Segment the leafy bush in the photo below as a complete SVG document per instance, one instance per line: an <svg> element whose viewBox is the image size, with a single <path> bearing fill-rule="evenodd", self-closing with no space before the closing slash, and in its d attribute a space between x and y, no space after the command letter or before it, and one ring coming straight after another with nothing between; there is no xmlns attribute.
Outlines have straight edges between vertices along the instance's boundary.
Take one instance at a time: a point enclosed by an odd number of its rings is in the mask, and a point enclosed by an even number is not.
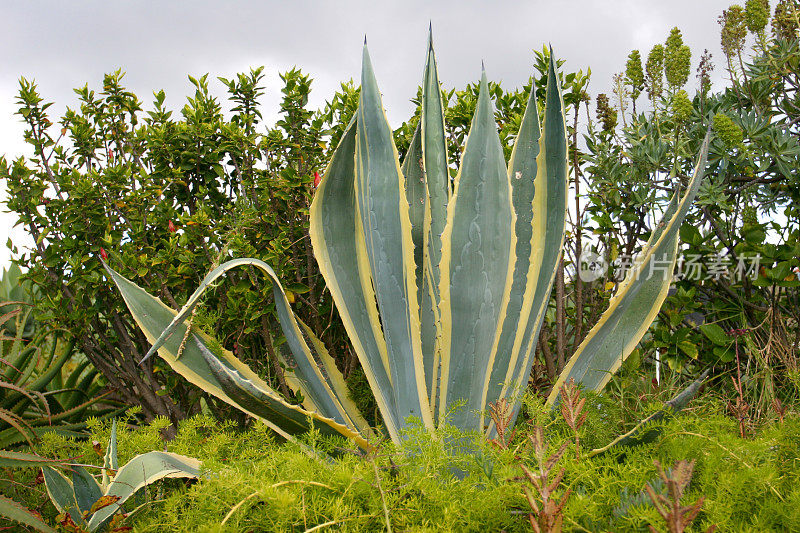
<svg viewBox="0 0 800 533"><path fill-rule="evenodd" d="M105 255L124 265L137 280L175 306L197 282L197 275L229 254L260 256L270 261L289 284L299 316L324 332L322 339L334 348L342 331L335 320L327 330L332 310L307 242L307 207L320 157L327 150L323 137L335 131L350 96L343 94L321 114L306 109L311 80L296 69L283 74L284 86L280 120L265 132L259 130L262 115L258 103L262 68L222 82L228 90L231 118L226 120L220 103L210 95L208 77L190 78L196 91L176 117L165 107L165 93L157 92L150 110L145 111L140 100L123 86L121 71L105 76L101 90L76 89L81 107L67 111L55 127L34 82L20 80L19 115L27 125L25 136L35 156L10 162L0 158L0 178L8 182L9 206L35 241L33 249L20 251L19 263L28 269L24 277L44 295L36 301L37 320L71 331L79 348L127 402L142 406L146 419L164 415L174 421L203 409L198 393L186 387L165 365L153 362L137 366L149 346L124 309L121 299L103 281L99 259ZM264 289L263 282L245 273L235 276L205 304L206 313L194 317L198 323L214 323L216 334L283 392L288 393L275 354L283 340L271 334L274 308L262 291L250 292L251 285ZM245 325L238 320L243 314L253 319Z"/></svg>
<svg viewBox="0 0 800 533"><path fill-rule="evenodd" d="M668 370L684 373L711 366L730 373L737 383L734 387L728 377L721 385L744 420L773 417L776 406L796 398L800 342L800 317L797 304L800 293L800 216L797 208L800 190L796 169L800 166L800 145L797 140L800 111L793 87L800 78L797 24L785 25L792 14L791 2L777 4L773 19L774 36L768 37L764 30L769 13L769 3L753 0L744 8L732 5L720 18L724 55L723 64L732 80L728 87L710 92L711 54L704 53L696 70L701 89L690 99L680 84L669 82L649 111L622 115L623 128L604 133L598 125L590 124L581 163L582 171L596 178L589 185L588 228L596 235L591 248L609 268L601 278L584 284L591 317L612 291L628 256L640 247L654 227L653 206L664 205L670 185L691 175L693 154L710 127L716 133L709 150L708 178L699 192L695 208L681 229L683 259L677 281L659 316L659 320L641 345L643 357L660 359ZM679 82L686 82L683 44L679 46L673 29L665 46L681 53L663 56L664 64L648 67L648 79L682 70ZM623 110L638 95L640 52L629 55L627 83L615 94L617 106ZM660 56L661 45L650 56Z"/></svg>

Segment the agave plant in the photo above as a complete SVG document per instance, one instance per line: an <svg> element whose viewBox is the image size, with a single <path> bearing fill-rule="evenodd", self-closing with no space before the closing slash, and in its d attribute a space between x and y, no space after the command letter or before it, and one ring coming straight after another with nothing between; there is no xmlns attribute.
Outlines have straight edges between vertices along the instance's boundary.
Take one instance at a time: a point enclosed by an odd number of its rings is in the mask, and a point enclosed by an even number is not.
<svg viewBox="0 0 800 533"><path fill-rule="evenodd" d="M432 43L429 38L422 88L421 119L401 167L365 43L359 107L334 153L314 197L310 212L310 232L314 253L376 399L389 437L398 442L413 419L431 431L446 422L463 430L495 433L486 407L503 398L514 406L512 422L532 366L535 347L564 243L567 201L568 145L559 79L551 52L543 116L539 117L533 90L507 166L501 147L484 71L479 98L457 175L451 179L445 136L443 104ZM259 418L287 437L316 425L324 433L342 433L365 447L372 432L349 398L341 373L315 333L294 315L282 287L269 265L257 259L234 259L212 270L178 313L107 267L138 323L153 345L146 357L157 351L176 371L211 394ZM621 283L609 307L570 361L553 389L552 404L563 380L574 379L588 389L600 390L644 335L666 297L676 259L679 227L698 189L706 151L707 140L684 196L676 193L629 276ZM284 355L292 386L303 394L303 406L290 405L226 349L186 322L205 291L225 272L240 265L255 266L271 278L281 326L292 353Z"/></svg>
<svg viewBox="0 0 800 533"><path fill-rule="evenodd" d="M82 436L78 432L86 427L85 418L108 416L117 409L118 402L107 398L109 391L102 392L103 386L98 377L98 373L75 347L75 340L58 331L33 321L31 303L19 300L8 301L0 300L0 449L26 442L31 446L43 433L54 432L77 437ZM28 332L25 323L32 326Z"/></svg>
<svg viewBox="0 0 800 533"><path fill-rule="evenodd" d="M3 268L0 278L0 317L1 321L18 306L28 306L32 303L33 297L38 294L38 287L20 279L23 274L20 268L16 263L12 263L8 268ZM28 311L14 320L6 320L4 324L0 324L8 334L30 339L35 333L36 323L31 312Z"/></svg>
<svg viewBox="0 0 800 533"><path fill-rule="evenodd" d="M196 459L169 452L154 451L138 455L122 466L118 466L116 424L114 420L108 447L105 452L100 482L82 465L65 463L25 453L0 451L0 466L13 467L36 467L41 468L48 495L59 513L59 523L65 531L91 532L104 529L111 523L111 531L123 531L131 529L112 527L125 515L115 515L130 498L140 489L159 480L167 478L188 478L195 479L199 476L201 463ZM56 531L15 501L0 496L0 515L45 532Z"/></svg>

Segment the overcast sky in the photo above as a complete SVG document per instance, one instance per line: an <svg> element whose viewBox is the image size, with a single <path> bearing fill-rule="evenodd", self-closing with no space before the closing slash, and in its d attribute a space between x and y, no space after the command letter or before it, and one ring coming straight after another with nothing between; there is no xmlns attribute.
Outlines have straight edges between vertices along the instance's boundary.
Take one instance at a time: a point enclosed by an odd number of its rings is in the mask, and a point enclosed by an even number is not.
<svg viewBox="0 0 800 533"><path fill-rule="evenodd" d="M663 42L672 27L678 26L692 49L693 71L704 48L711 51L717 66L713 76L718 87L723 83L717 16L732 2L716 0L659 0L487 1L469 0L384 2L347 0L327 1L151 1L45 1L4 2L0 27L0 153L12 158L26 152L14 102L20 75L36 81L42 96L53 103L54 123L66 107L77 105L72 89L88 82L90 88L99 88L104 73L120 68L127 72L125 83L149 107L154 90L165 89L168 106L180 109L191 89L186 75L210 74L215 92L222 97L224 89L215 76L227 77L264 64L267 95L262 99L265 119L271 124L277 114L280 85L279 73L296 65L314 78L311 106L322 106L343 80L359 78L362 37L366 36L390 121L396 126L414 111L409 101L421 79L429 20L432 24L441 82L453 88L478 79L481 60L485 60L488 77L508 87L521 86L532 73L533 49L550 42L557 56L566 60L565 70L592 68L592 80L589 89L593 96L609 90L612 74L622 71L628 52L638 48L644 57L654 44ZM10 233L18 242L22 237L10 215L0 213L0 267L8 265L9 251L4 247ZM0 199L5 198L5 184L0 183Z"/></svg>

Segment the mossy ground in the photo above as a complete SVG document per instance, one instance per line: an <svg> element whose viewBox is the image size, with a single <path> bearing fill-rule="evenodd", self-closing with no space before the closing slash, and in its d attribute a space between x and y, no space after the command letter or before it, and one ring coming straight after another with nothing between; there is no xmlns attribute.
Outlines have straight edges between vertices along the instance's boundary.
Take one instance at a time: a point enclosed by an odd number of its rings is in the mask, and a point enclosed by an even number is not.
<svg viewBox="0 0 800 533"><path fill-rule="evenodd" d="M244 431L208 417L195 417L182 424L175 439L165 443L160 436L166 420L139 427L121 425L118 438L121 463L144 451L164 449L202 459L206 475L196 484L173 480L152 486L134 502L144 506L126 522L137 532L194 531L383 531L388 519L393 531L529 531L525 513L528 508L518 478L520 461L536 468L527 436L533 423L541 424L552 452L573 436L561 418L546 411L539 400L530 399L510 450L500 450L478 439L451 433L431 437L421 431L412 431L402 448L384 444L375 455L357 456L348 442L324 440L310 434L299 444L277 442L268 429L258 424ZM564 529L579 531L646 531L648 523L662 529L661 520L642 488L657 479L654 458L667 467L682 459L696 461L693 479L682 501L686 506L704 495L703 509L690 530L700 531L715 523L721 531L800 531L800 418L795 411L787 413L783 421L768 421L741 439L737 422L726 415L722 402L702 398L693 407L661 425L662 434L651 443L588 459L588 450L605 445L624 429L621 404L604 396L586 394L588 418L580 433L583 458L576 460L574 444L570 444L555 470L567 469L558 494L571 487L572 493L564 510ZM51 435L42 440L37 453L99 465L103 460L92 447L92 439L106 445L110 425L91 422L92 438L80 442ZM35 484L33 471L5 471L0 479L2 492L40 510L47 519L56 515L41 486ZM658 402L643 405L637 415L644 416L658 407ZM458 441L470 453L457 453L453 445L441 444Z"/></svg>

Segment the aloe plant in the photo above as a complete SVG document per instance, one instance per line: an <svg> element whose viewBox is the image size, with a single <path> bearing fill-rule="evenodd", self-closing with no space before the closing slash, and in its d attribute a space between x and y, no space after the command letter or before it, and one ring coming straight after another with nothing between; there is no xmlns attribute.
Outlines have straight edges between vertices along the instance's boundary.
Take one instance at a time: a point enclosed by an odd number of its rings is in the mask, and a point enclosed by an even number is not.
<svg viewBox="0 0 800 533"><path fill-rule="evenodd" d="M0 289L0 449L24 443L31 445L44 433L51 432L80 437L79 431L86 427L85 419L90 416L105 417L119 409L119 402L108 398L109 392L102 392L103 385L98 378L98 372L83 355L76 350L75 341L58 330L33 321L31 303L21 300L6 301L2 299L3 294L18 298L24 294L14 293L21 287L17 284L13 291ZM2 286L8 279L7 275L0 282Z"/></svg>
<svg viewBox="0 0 800 533"><path fill-rule="evenodd" d="M314 253L376 399L389 437L398 442L412 418L431 431L446 422L465 430L495 434L486 407L503 398L513 405L512 423L532 366L535 348L564 241L568 174L568 145L560 84L551 52L543 116L539 117L533 90L507 166L499 139L484 71L478 103L457 175L451 179L445 139L444 111L433 48L430 38L422 87L421 118L409 150L401 166L365 42L359 107L336 149L314 197L310 212L310 232ZM211 394L259 418L287 438L314 425L324 433L341 433L366 447L372 432L348 397L342 376L316 334L294 315L281 284L268 264L256 259L234 259L212 270L178 313L107 267L137 322L153 345L146 357L156 352L182 375ZM678 250L678 229L699 187L707 146L707 139L683 197L676 193L629 276L620 285L607 310L574 355L553 389L552 404L564 380L574 379L588 389L600 390L646 332L667 294ZM270 276L282 329L291 350L284 362L290 370L290 384L303 393L303 406L289 405L242 362L187 320L205 291L228 270L246 264Z"/></svg>
<svg viewBox="0 0 800 533"><path fill-rule="evenodd" d="M4 316L19 305L30 306L34 296L38 295L39 291L37 287L29 282L21 280L23 274L20 268L16 263L12 263L8 268L3 268L0 274L0 317ZM7 321L4 326L9 334L26 338L30 338L34 335L37 324L33 317L32 313L28 312L14 321Z"/></svg>
<svg viewBox="0 0 800 533"><path fill-rule="evenodd" d="M122 466L118 466L116 424L114 420L109 444L105 453L100 482L84 466L60 462L25 453L0 451L0 466L41 468L48 495L59 513L59 521L65 530L93 532L105 528L126 501L140 489L158 480L166 478L198 478L201 463L196 459L169 452L154 451L138 455ZM38 517L13 500L0 497L0 515L30 526L40 531L55 531Z"/></svg>

